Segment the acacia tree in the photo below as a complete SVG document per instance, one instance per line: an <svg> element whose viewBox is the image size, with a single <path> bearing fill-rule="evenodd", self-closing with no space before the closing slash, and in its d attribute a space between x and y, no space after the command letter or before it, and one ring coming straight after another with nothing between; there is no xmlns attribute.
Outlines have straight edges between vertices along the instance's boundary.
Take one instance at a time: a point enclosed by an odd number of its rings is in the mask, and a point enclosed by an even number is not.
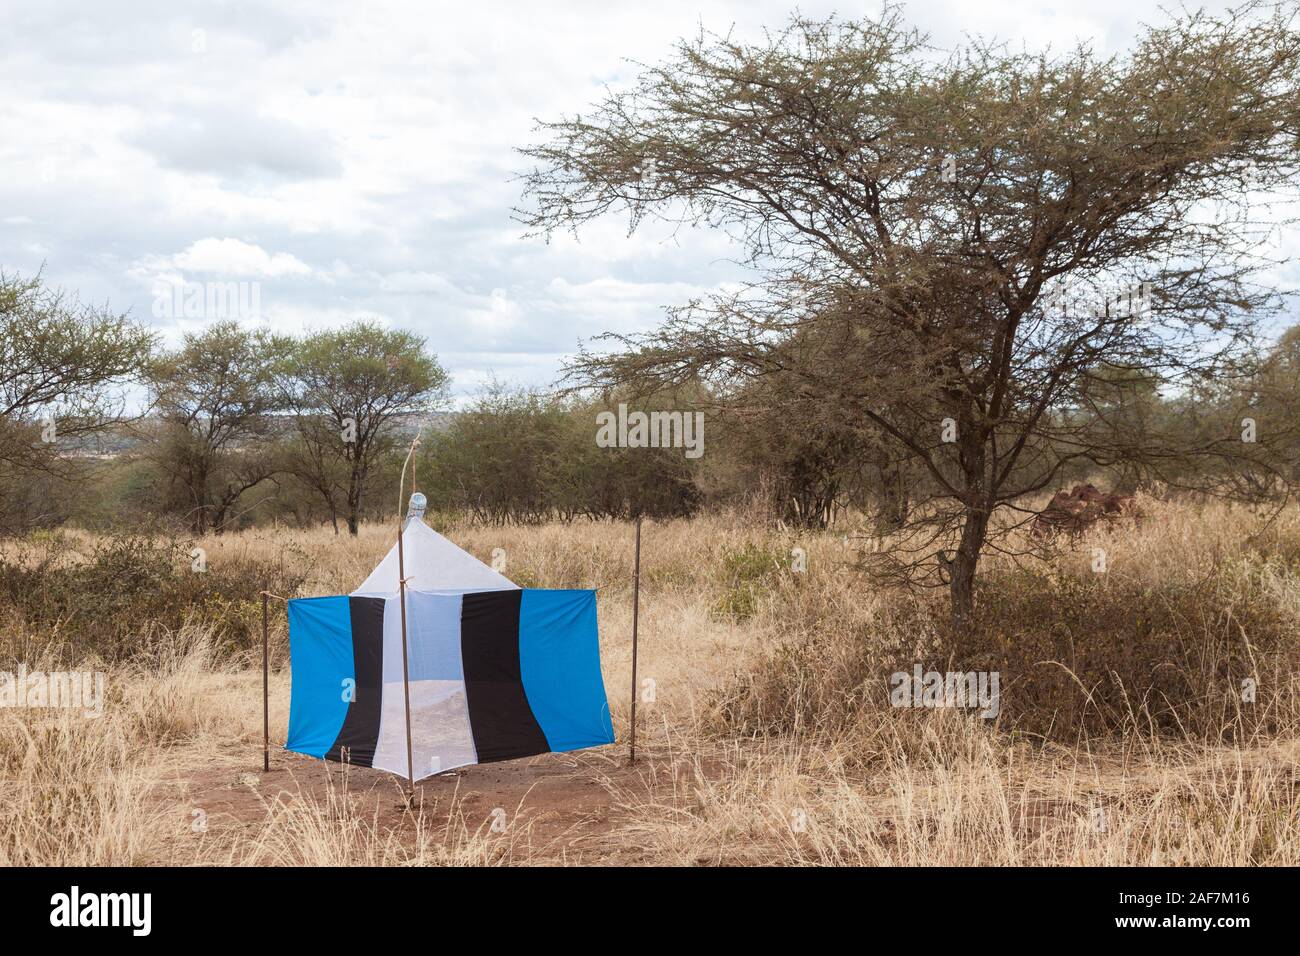
<svg viewBox="0 0 1300 956"><path fill-rule="evenodd" d="M333 516L343 511L350 535L357 535L367 482L376 463L396 445L394 426L398 417L432 411L444 397L449 378L434 356L426 352L424 340L410 332L387 329L377 323L360 321L341 329L316 332L297 342L281 368L281 389L294 413L300 448L296 461L300 477L321 496Z"/></svg>
<svg viewBox="0 0 1300 956"><path fill-rule="evenodd" d="M154 341L151 333L123 315L102 307L80 303L74 295L48 286L39 275L27 277L0 272L0 528L19 530L51 517L49 500L39 485L47 479L59 481L77 476L81 458L72 453L130 420L121 390L146 364Z"/></svg>
<svg viewBox="0 0 1300 956"><path fill-rule="evenodd" d="M0 463L11 468L49 470L67 462L56 454L59 440L77 440L124 422L124 405L116 390L143 369L153 344L153 335L121 313L79 302L73 295L47 286L39 275L28 278L0 273Z"/></svg>
<svg viewBox="0 0 1300 956"><path fill-rule="evenodd" d="M958 634L971 619L977 568L999 512L1052 483L1071 464L1110 457L1104 434L1074 415L1099 368L1123 368L1156 375L1170 391L1243 372L1260 318L1281 306L1275 290L1256 284L1267 227L1259 222L1258 195L1295 186L1300 48L1292 11L1250 4L1221 18L1187 12L1141 32L1128 55L1100 58L1083 45L1063 53L1015 53L975 39L942 57L892 9L863 22L796 20L755 45L705 33L679 44L673 57L579 116L542 124L543 142L523 151L538 163L527 176L521 219L533 234L579 227L615 209L629 212L633 229L647 215L732 231L759 275L751 289L682 306L652 335L618 340L624 351L581 355L570 371L593 385L633 382L644 388L703 375L722 392L739 377L794 375L805 391L877 428L926 473L935 496L912 513L925 518L930 542L954 542L952 553L907 547L886 559L948 584ZM1241 443L1235 431L1195 447L1137 449L1144 456L1230 455ZM817 354L793 363L782 343L815 327Z"/></svg>
<svg viewBox="0 0 1300 956"><path fill-rule="evenodd" d="M252 489L274 478L279 469L272 415L283 407L275 385L274 365L287 344L285 339L259 331L248 331L233 321L223 321L197 333L186 334L180 348L157 356L150 364L148 379L158 417L146 455L168 476L194 533L223 532L239 500Z"/></svg>

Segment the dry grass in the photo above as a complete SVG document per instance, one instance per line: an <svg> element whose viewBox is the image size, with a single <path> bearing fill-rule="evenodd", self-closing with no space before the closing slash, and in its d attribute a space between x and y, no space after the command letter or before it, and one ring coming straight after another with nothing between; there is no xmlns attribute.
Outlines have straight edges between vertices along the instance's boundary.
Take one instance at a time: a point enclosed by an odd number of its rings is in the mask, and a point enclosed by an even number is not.
<svg viewBox="0 0 1300 956"><path fill-rule="evenodd" d="M1184 710L1230 732L1173 731L1150 717L1160 709L1149 700L1134 705L1134 718L1097 728L1083 705L1071 735L1018 732L953 710L921 711L887 707L883 672L901 651L942 670L927 605L877 593L855 574L843 533L799 536L762 530L723 516L646 527L640 677L653 681L654 701L642 704L639 737L649 758L634 777L613 774L611 761L578 762L573 772L613 800L614 811L543 840L525 822L496 834L462 807L475 779L471 770L448 801L393 818L372 795L334 769L325 787L249 785L243 819L198 827L191 788L198 769L238 777L254 769L261 738L260 669L252 652L229 645L218 624L191 616L181 627L151 630L140 654L108 663L108 703L99 719L55 711L0 710L0 865L198 863L241 865L554 863L584 843L584 859L670 863L853 864L1299 864L1295 680L1300 614L1300 508L1267 527L1254 515L1223 506L1144 502L1149 519L1139 527L1116 527L1054 554L1039 570L1021 571L991 559L990 589L1030 617L1019 625L1035 653L1048 647L1038 629L1030 595L1059 600L1068 582L1087 587L1092 609L1139 600L1139 595L1197 594L1206 613L1167 615L1157 635L1187 655L1175 663L1187 681L1217 681L1219 669L1250 658L1262 690L1257 704L1225 713L1221 686ZM507 574L525 586L600 587L602 657L617 736L626 739L629 709L632 536L626 524L442 529L482 560L505 548ZM295 564L302 594L344 593L361 580L390 544L391 529L367 526L356 540L321 531L259 530L204 541L209 569ZM66 662L76 636L48 634L9 614L5 644L31 668ZM288 708L287 642L280 613L273 638L272 735L283 734ZM1107 549L1109 575L1098 579L1089 568L1093 546ZM94 552L95 540L73 533L70 561ZM807 574L788 567L795 545L808 553ZM1001 621L1012 639L1019 622Z"/></svg>

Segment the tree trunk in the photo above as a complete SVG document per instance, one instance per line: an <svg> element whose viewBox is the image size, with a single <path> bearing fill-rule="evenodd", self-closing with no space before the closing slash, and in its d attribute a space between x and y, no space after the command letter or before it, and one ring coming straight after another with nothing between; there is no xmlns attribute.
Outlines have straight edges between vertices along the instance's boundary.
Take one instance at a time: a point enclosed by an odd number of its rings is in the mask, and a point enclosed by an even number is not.
<svg viewBox="0 0 1300 956"><path fill-rule="evenodd" d="M349 534L354 537L358 536L359 524L359 514L363 488L364 476L360 471L358 461L354 461L353 469L349 479L347 498L347 514L346 518Z"/></svg>
<svg viewBox="0 0 1300 956"><path fill-rule="evenodd" d="M202 536L207 533L209 526L209 506L205 497L200 497L198 506L194 509L191 524L192 532L197 536Z"/></svg>
<svg viewBox="0 0 1300 956"><path fill-rule="evenodd" d="M888 533L899 530L906 524L910 511L910 498L902 466L894 461L880 467L881 484L877 515L877 532Z"/></svg>
<svg viewBox="0 0 1300 956"><path fill-rule="evenodd" d="M190 467L188 478L189 493L196 506L192 514L191 525L193 533L197 536L202 536L208 532L210 511L208 486L209 482L209 470L201 463Z"/></svg>
<svg viewBox="0 0 1300 956"><path fill-rule="evenodd" d="M968 508L964 520L960 542L955 555L949 564L952 620L955 641L960 641L969 635L974 607L974 585L977 568L987 531L989 513L985 510L977 510Z"/></svg>

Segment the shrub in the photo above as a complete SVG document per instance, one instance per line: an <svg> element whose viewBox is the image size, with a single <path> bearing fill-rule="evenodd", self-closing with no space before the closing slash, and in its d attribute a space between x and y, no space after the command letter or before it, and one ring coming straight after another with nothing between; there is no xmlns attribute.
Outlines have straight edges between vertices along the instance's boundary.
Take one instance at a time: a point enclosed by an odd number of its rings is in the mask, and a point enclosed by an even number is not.
<svg viewBox="0 0 1300 956"><path fill-rule="evenodd" d="M1296 618L1278 594L1300 591L1298 576L1280 559L1241 554L1219 560L1208 573L1159 576L1149 579L1066 573L1051 567L990 573L979 593L974 626L956 647L944 637L948 609L940 596L889 596L867 625L839 626L822 616L815 627L800 627L801 636L763 655L754 671L738 675L711 702L715 728L729 732L777 734L805 728L835 733L878 719L889 703L889 675L921 663L926 671L998 671L1000 680L999 728L1039 738L1071 742L1102 734L1188 735L1219 742L1292 731L1300 714L1295 678L1297 667ZM1247 680L1253 682L1254 701L1244 700Z"/></svg>
<svg viewBox="0 0 1300 956"><path fill-rule="evenodd" d="M758 607L760 594L781 574L783 557L779 552L770 550L748 541L739 549L724 549L722 556L723 591L714 608L722 618L743 622L753 617Z"/></svg>
<svg viewBox="0 0 1300 956"><path fill-rule="evenodd" d="M175 632L188 621L199 620L210 630L219 650L229 653L251 648L260 641L260 592L264 587L287 597L298 591L305 575L284 569L286 563L244 558L207 566L201 574L194 571L190 541L138 533L115 533L98 540L88 554L79 554L62 535L26 539L0 554L0 618L6 622L0 653L7 662L31 657L31 642L26 635L37 632L53 635L45 641L61 641L75 657L93 653L110 662L150 653L153 637L159 632ZM305 567L304 559L287 563Z"/></svg>

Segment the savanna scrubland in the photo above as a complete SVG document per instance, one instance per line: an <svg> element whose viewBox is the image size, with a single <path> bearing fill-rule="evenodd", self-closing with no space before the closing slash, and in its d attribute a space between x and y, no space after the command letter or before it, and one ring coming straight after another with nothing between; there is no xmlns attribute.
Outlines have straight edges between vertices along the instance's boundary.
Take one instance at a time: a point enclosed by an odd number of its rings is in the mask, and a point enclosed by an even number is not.
<svg viewBox="0 0 1300 956"><path fill-rule="evenodd" d="M508 575L523 586L599 587L602 664L619 744L597 750L466 769L422 784L416 807L405 810L396 778L278 752L287 720L289 673L283 605L272 605L271 774L261 772L260 588L285 596L347 592L391 545L391 527L366 524L355 539L321 530L257 529L202 539L208 570L193 572L188 541L56 531L5 542L0 562L6 658L49 670L101 668L108 676L103 716L48 710L0 710L0 861L7 865L76 864L548 863L1290 865L1297 863L1297 629L1300 625L1300 510L1255 513L1241 506L1141 496L1141 518L1098 527L1081 539L1036 543L1033 559L991 558L973 639L959 658L938 639L947 620L945 594L876 587L855 571L856 536L849 526L813 532L764 529L737 512L644 525L639 676L654 683L639 705L638 764L627 768L633 529L621 521L496 527L443 521L439 529L482 559L504 548ZM999 670L1002 683L999 717L983 720L972 709L891 707L889 675L918 661L940 670ZM1105 573L1093 571L1096 548L1108 555ZM794 570L793 548L804 549L806 570Z"/></svg>
<svg viewBox="0 0 1300 956"><path fill-rule="evenodd" d="M624 87L536 126L514 218L529 240L585 233L609 217L725 232L751 280L669 308L658 330L585 342L550 392L497 386L452 413L438 343L375 319L283 335L218 315L165 346L154 329L31 275L0 274L0 668L103 670L108 694L100 717L28 707L0 709L0 863L499 863L1296 864L1297 573L1300 568L1300 331L1283 275L1299 177L1300 36L1294 4L1250 1L1223 14L1174 10L1104 58L1086 43L1042 52L973 39L939 57L897 5L859 21L799 17L751 42L701 28ZM482 559L504 552L507 575L522 586L599 588L604 671L617 735L628 738L633 517L645 518L638 764L619 746L464 769L426 781L409 809L394 778L281 754L261 771L260 592L274 592L270 727L283 740L289 684L282 598L351 591L392 542L408 441L425 436L409 461L437 528ZM917 669L999 676L997 708L894 706L893 675ZM707 422L708 451L679 442L601 444L594 425L622 405ZM1033 534L1032 521L1051 495L1087 478L1133 502L1076 533Z"/></svg>

